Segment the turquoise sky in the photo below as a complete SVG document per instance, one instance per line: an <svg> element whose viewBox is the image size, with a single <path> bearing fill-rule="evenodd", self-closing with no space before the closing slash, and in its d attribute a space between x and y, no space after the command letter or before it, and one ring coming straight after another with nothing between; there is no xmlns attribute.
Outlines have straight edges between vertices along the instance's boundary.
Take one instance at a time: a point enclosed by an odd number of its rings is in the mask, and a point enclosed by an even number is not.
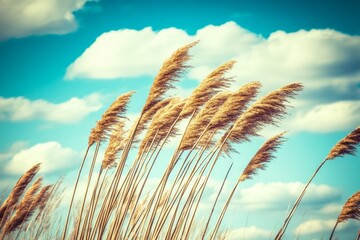
<svg viewBox="0 0 360 240"><path fill-rule="evenodd" d="M13 184L22 173L35 163L43 162L42 173L49 182L54 181L60 176L66 174L66 183L71 184L87 142L88 133L105 110L118 95L131 90L138 91L130 103L129 118L133 119L140 110L145 100L154 76L164 60L177 48L196 40L201 40L199 44L191 50L193 67L178 85L178 89L170 93L185 97L212 69L228 60L236 59L237 63L231 73L236 78L233 90L245 83L257 80L263 84L261 95L291 82L302 82L306 88L291 104L290 115L276 128L270 127L261 132L264 137L254 138L252 142L237 146L239 153L224 161L213 176L214 186L220 182L231 162L236 163L230 177L235 180L250 158L265 139L284 130L289 130L288 139L266 170L241 186L226 220L236 236L246 227L245 239L268 239L272 232L277 230L288 206L302 186L335 143L360 124L360 1L187 1L131 1L101 0L97 1L75 0L56 0L45 2L38 0L0 1L0 164L0 192ZM316 239L327 238L343 203L354 193L360 190L359 168L359 154L328 162L314 180L313 185L296 215L287 236L292 240L299 231L300 239ZM354 238L360 227L359 222L351 222L338 228L339 239ZM170 154L170 146L163 154ZM231 180L227 186L229 191L232 185Z"/></svg>

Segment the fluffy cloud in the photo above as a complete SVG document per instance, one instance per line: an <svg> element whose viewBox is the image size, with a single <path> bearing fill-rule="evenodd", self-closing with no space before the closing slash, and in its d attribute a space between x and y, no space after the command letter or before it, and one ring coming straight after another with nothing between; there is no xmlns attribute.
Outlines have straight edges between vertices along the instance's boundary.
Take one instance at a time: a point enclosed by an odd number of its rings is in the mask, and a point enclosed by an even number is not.
<svg viewBox="0 0 360 240"><path fill-rule="evenodd" d="M10 158L18 152L26 148L27 146L27 142L23 141L19 141L12 144L9 149L2 153L0 153L0 162Z"/></svg>
<svg viewBox="0 0 360 240"><path fill-rule="evenodd" d="M100 95L95 93L81 98L72 98L65 102L55 104L42 99L32 101L23 97L18 97L6 98L0 97L0 120L21 121L37 119L53 122L64 123L73 123L81 120L90 113L99 110L102 106L100 99Z"/></svg>
<svg viewBox="0 0 360 240"><path fill-rule="evenodd" d="M173 28L164 29L157 32L150 27L145 28L139 31L128 29L107 32L99 36L93 44L78 58L68 68L66 74L66 78L70 79L82 77L97 79L107 79L148 75L155 75L164 60L169 57L174 50L183 45L200 39L202 41L192 51L196 57L193 62L196 66L193 71L209 73L206 70L232 58L244 51L248 45L252 45L260 41L254 34L248 32L232 22L230 22L219 27L211 25L197 31L196 36L191 36L181 29Z"/></svg>
<svg viewBox="0 0 360 240"><path fill-rule="evenodd" d="M322 236L326 233L326 235L330 235L331 232L335 224L336 220L336 218L335 218L331 220L313 219L309 220L302 223L296 227L295 232L299 235L309 235L318 233L321 237ZM359 225L358 223L353 221L348 221L350 222L344 222L339 224L336 229L334 237L336 238L337 233L341 232L344 233L342 234L347 233L348 234L347 238L343 235L344 239L349 239L354 237L356 235Z"/></svg>
<svg viewBox="0 0 360 240"><path fill-rule="evenodd" d="M242 206L248 211L271 210L284 210L284 207L288 206L289 202L293 202L304 186L304 184L299 182L273 182L269 183L258 183L248 188L240 190L240 194L238 195L237 199L233 204L237 206ZM340 199L341 195L339 191L327 185L323 185L311 184L308 189L302 201L301 206L313 209L328 203L331 203Z"/></svg>
<svg viewBox="0 0 360 240"><path fill-rule="evenodd" d="M191 35L180 29L172 28L155 31L149 27L139 30L124 29L105 33L99 36L67 69L65 78L70 79L82 78L95 79L112 79L147 75L154 76L164 60L178 47L196 40L200 40L199 44L190 51L194 56L191 63L194 67L189 72L190 78L201 80L215 67L233 58L238 61L230 74L236 76L236 86L255 80L259 80L263 83L265 92L298 80L304 84L306 90L296 99L303 104L295 109L301 113L294 118L288 118L286 125L290 130L327 132L337 130L348 130L354 126L355 119L359 119L359 101L360 91L358 87L360 82L360 36L351 36L329 29L305 31L301 30L291 33L280 31L274 32L265 38L247 30L233 22L229 22L219 26L208 25ZM324 115L333 117L325 122ZM341 111L341 115L337 115L332 111Z"/></svg>
<svg viewBox="0 0 360 240"><path fill-rule="evenodd" d="M245 227L239 228L232 230L229 231L229 239L233 240L240 239L269 239L271 235L271 232L267 230L262 229L255 226L248 226L250 227Z"/></svg>
<svg viewBox="0 0 360 240"><path fill-rule="evenodd" d="M15 1L7 0L0 0L0 40L14 37L17 38L32 35L55 34L63 34L71 32L77 29L77 25L75 17L73 13L83 7L87 0L51 0L47 1L39 0L19 0Z"/></svg>
<svg viewBox="0 0 360 240"><path fill-rule="evenodd" d="M336 220L320 220L316 219L314 220L310 220L300 224L300 225L294 230L300 234L304 235L305 234L309 234L321 232L330 232L335 224Z"/></svg>
<svg viewBox="0 0 360 240"><path fill-rule="evenodd" d="M183 31L175 28L166 29L156 33L149 27L139 31L128 29L117 31L112 31L105 33L98 37L94 43L72 64L68 68L66 74L66 78L70 79L78 77L110 79L120 77L131 77L145 75L154 75L161 65L164 59L168 57L174 49L174 46L180 46L187 42L192 41L190 37Z"/></svg>
<svg viewBox="0 0 360 240"><path fill-rule="evenodd" d="M219 26L210 25L198 30L195 35L190 35L180 29L170 28L156 32L149 27L139 30L126 29L108 32L100 35L90 47L68 67L66 77L70 79L80 77L103 79L149 75L154 75L164 60L178 47L191 41L200 40L199 44L191 50L194 56L192 63L195 67L190 71L190 76L200 80L216 66L231 59L238 61L233 72L238 78L240 82L252 80L260 80L269 84L290 82L296 80L305 82L308 86L321 87L328 85L335 86L346 81L342 77L352 77L351 82L359 82L360 36L351 36L332 30L314 30L308 31L302 30L292 33L288 33L281 31L274 32L267 38L248 31L232 21Z"/></svg>
<svg viewBox="0 0 360 240"><path fill-rule="evenodd" d="M69 148L63 147L60 143L56 142L47 142L43 143L37 144L29 148L22 150L14 155L10 161L6 164L4 169L7 173L14 174L21 174L30 169L33 165L38 163L42 163L41 170L42 173L46 173L50 172L59 171L66 169L72 166L79 161L80 161L81 157L78 153L73 150Z"/></svg>
<svg viewBox="0 0 360 240"><path fill-rule="evenodd" d="M321 104L317 105L309 110L305 112L298 112L295 117L291 122L291 129L295 130L298 129L305 129L309 131L318 132L326 132L334 130L346 130L350 126L354 128L359 124L360 114L360 101L339 101L334 103L326 104Z"/></svg>

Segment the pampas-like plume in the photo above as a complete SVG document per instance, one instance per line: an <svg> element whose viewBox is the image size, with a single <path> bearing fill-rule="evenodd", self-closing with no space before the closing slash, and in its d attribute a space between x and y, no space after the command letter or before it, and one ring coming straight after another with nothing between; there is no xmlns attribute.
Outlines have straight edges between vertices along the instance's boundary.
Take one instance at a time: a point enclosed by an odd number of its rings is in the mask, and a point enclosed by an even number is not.
<svg viewBox="0 0 360 240"><path fill-rule="evenodd" d="M42 179L40 176L35 182L26 192L23 198L20 202L16 207L16 210L14 216L8 221L6 223L3 230L3 236L15 230L19 227L31 217L34 211L36 206L35 204L36 194L40 188L42 183Z"/></svg>
<svg viewBox="0 0 360 240"><path fill-rule="evenodd" d="M35 199L35 203L34 203L38 208L40 213L45 207L47 202L51 195L51 191L53 187L53 185L47 185L42 188L38 194Z"/></svg>
<svg viewBox="0 0 360 240"><path fill-rule="evenodd" d="M251 82L241 87L235 92L233 92L225 102L221 108L215 114L210 121L208 131L204 135L200 141L199 146L205 146L210 137L210 135L217 131L224 129L235 122L238 117L242 114L247 107L248 103L256 96L261 85L259 82ZM225 143L223 147L224 152L228 154L231 152L237 152L230 144ZM208 144L210 147L213 143Z"/></svg>
<svg viewBox="0 0 360 240"><path fill-rule="evenodd" d="M4 202L0 208L0 221L1 223L5 222L10 212L13 207L18 201L29 183L31 182L33 178L39 170L40 168L40 164L36 164L24 174L23 174L17 182L13 189L10 193L8 197ZM1 224L0 224L1 227L3 225Z"/></svg>
<svg viewBox="0 0 360 240"><path fill-rule="evenodd" d="M341 157L347 154L354 155L356 150L356 144L357 146L360 142L360 127L358 127L349 134L338 142L331 150L326 158L327 160L331 160L337 157Z"/></svg>
<svg viewBox="0 0 360 240"><path fill-rule="evenodd" d="M338 217L336 222L329 239L331 240L335 231L336 228L339 223L344 222L350 219L353 219L360 220L360 191L358 191L349 198L344 205L342 210L339 216Z"/></svg>
<svg viewBox="0 0 360 240"><path fill-rule="evenodd" d="M182 150L191 149L201 135L206 129L211 120L216 112L221 111L223 103L228 99L231 94L230 92L219 92L208 101L200 112L195 116L186 132L179 148Z"/></svg>
<svg viewBox="0 0 360 240"><path fill-rule="evenodd" d="M337 221L339 222L343 222L348 220L351 219L355 219L360 220L360 191L350 197L344 205L340 215L339 216Z"/></svg>
<svg viewBox="0 0 360 240"><path fill-rule="evenodd" d="M119 151L123 150L125 146L125 144L124 140L125 140L124 136L126 132L124 128L125 127L125 123L123 121L119 121L116 125L110 136L109 143L106 149L102 163L102 169L105 169L113 167L118 153L119 153Z"/></svg>
<svg viewBox="0 0 360 240"><path fill-rule="evenodd" d="M104 141L106 138L111 132L113 126L122 118L124 118L123 114L124 114L126 110L127 104L131 97L135 92L133 91L121 95L117 98L105 112L102 116L102 118L97 122L95 127L93 128L92 129L89 137L88 144L90 146L96 142L99 141Z"/></svg>
<svg viewBox="0 0 360 240"><path fill-rule="evenodd" d="M145 149L146 144L153 141L154 142L153 146L157 146L165 137L172 126L175 122L181 119L179 115L186 101L178 98L173 98L165 107L161 109L155 114L147 132L140 146L139 152L150 149ZM178 130L176 127L173 127L168 137L172 137L176 135ZM147 148L150 146L146 147Z"/></svg>
<svg viewBox="0 0 360 240"><path fill-rule="evenodd" d="M237 188L241 182L251 178L255 174L258 169L263 169L266 167L266 163L272 160L274 157L273 155L279 147L284 141L283 136L285 132L277 135L271 138L264 143L250 161L239 178L236 184L232 190L226 202L218 219L214 229L211 235L210 239L214 239L217 235L218 230L222 221L224 217L231 200Z"/></svg>
<svg viewBox="0 0 360 240"><path fill-rule="evenodd" d="M273 155L280 146L284 141L283 134L284 136L285 132L283 132L271 138L264 143L257 152L247 165L239 179L239 181L244 181L247 179L251 179L253 175L255 175L257 170L260 169L265 169L267 163L273 159L275 155Z"/></svg>
<svg viewBox="0 0 360 240"><path fill-rule="evenodd" d="M336 144L334 146L330 151L328 155L321 163L315 171L311 177L298 197L292 208L288 214L282 226L278 232L275 238L276 240L280 240L284 234L291 219L302 199L309 185L313 179L327 161L335 158L344 156L346 154L354 154L356 149L356 145L360 143L360 127L358 127L350 133Z"/></svg>
<svg viewBox="0 0 360 240"><path fill-rule="evenodd" d="M220 141L223 142L226 138L230 142L235 142L237 143L245 141L249 141L249 136L257 136L259 131L267 124L274 124L284 116L286 112L286 104L290 98L293 98L297 93L299 91L303 89L302 83L292 83L274 91L257 101L251 106L237 119L232 128L231 128L226 132Z"/></svg>
<svg viewBox="0 0 360 240"><path fill-rule="evenodd" d="M232 83L232 78L224 76L229 70L231 70L236 61L230 61L222 65L217 68L206 77L200 84L192 93L185 105L183 110L180 116L186 117L192 114L192 112L197 110L216 94L220 91L230 86L231 81Z"/></svg>
<svg viewBox="0 0 360 240"><path fill-rule="evenodd" d="M139 123L137 126L136 130L134 135L137 136L144 130L146 129L148 123L153 117L157 112L159 110L163 108L169 104L172 99L173 98L168 98L166 99L165 99L156 103L152 108L145 112L141 118ZM135 129L137 121L135 121L135 124L131 127ZM140 140L136 139L135 138L134 142L138 142ZM134 129L130 129L132 130ZM129 131L131 132L133 131Z"/></svg>
<svg viewBox="0 0 360 240"><path fill-rule="evenodd" d="M232 123L234 123L237 118L243 113L246 108L248 103L258 94L258 91L261 86L260 82L251 82L239 88L236 92L232 93L226 101L221 108L221 111L217 111L211 120L209 130L214 129L223 129L228 126Z"/></svg>
<svg viewBox="0 0 360 240"><path fill-rule="evenodd" d="M189 66L186 65L186 63L191 57L189 53L189 49L194 46L199 42L197 41L184 46L184 47L180 48L174 52L170 58L166 60L155 78L142 112L143 114L153 107L157 103L162 100L162 98L168 89L173 88L173 83L177 82L181 75Z"/></svg>

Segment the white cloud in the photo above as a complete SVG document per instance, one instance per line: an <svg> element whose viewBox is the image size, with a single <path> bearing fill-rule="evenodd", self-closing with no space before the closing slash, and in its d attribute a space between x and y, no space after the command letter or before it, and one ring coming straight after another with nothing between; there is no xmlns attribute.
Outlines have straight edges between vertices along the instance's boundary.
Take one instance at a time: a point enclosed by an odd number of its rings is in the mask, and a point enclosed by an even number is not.
<svg viewBox="0 0 360 240"><path fill-rule="evenodd" d="M310 131L315 132L324 132L344 130L358 126L360 117L360 101L339 101L334 103L317 105L312 108L306 112L298 112L295 117L291 122L291 129L295 130L297 129Z"/></svg>
<svg viewBox="0 0 360 240"><path fill-rule="evenodd" d="M340 213L342 210L343 205L339 204L331 203L326 205L320 209L320 213L325 214L340 214Z"/></svg>
<svg viewBox="0 0 360 240"><path fill-rule="evenodd" d="M191 41L200 40L199 44L190 51L194 56L192 63L194 66L189 75L200 80L215 67L233 58L238 61L233 72L240 81L261 80L271 85L275 83L287 83L295 80L306 82L306 85L320 87L346 81L340 77L359 74L360 46L360 37L347 35L330 29L308 31L302 30L292 33L288 33L281 31L274 32L267 38L248 31L232 21L219 26L208 25L197 31L195 35L190 35L180 29L174 28L163 29L157 32L148 27L138 31L127 29L107 32L99 36L96 40L67 70L66 77L70 79L80 77L105 79L123 77L129 77L145 75L154 75L164 61L176 48ZM359 75L350 81L360 82Z"/></svg>
<svg viewBox="0 0 360 240"><path fill-rule="evenodd" d="M314 220L309 220L300 224L295 230L295 232L299 233L301 235L311 234L316 233L323 232L327 232L331 231L335 224L336 220L337 219L329 220L322 220L316 219Z"/></svg>
<svg viewBox="0 0 360 240"><path fill-rule="evenodd" d="M0 120L23 121L37 119L51 122L66 123L71 123L80 121L90 113L98 110L102 107L99 94L94 93L82 98L72 98L67 101L58 104L52 103L42 99L32 101L23 97L18 97L6 98L0 97Z"/></svg>
<svg viewBox="0 0 360 240"><path fill-rule="evenodd" d="M77 23L73 13L83 7L87 0L19 0L15 1L9 0L0 0L0 41L9 38L18 38L31 35L58 34L64 34L75 31L77 28Z"/></svg>
<svg viewBox="0 0 360 240"><path fill-rule="evenodd" d="M268 183L258 183L248 188L240 190L240 194L236 196L236 200L232 203L237 206L241 206L249 211L270 210L282 210L291 203L293 203L300 192L303 188L305 184L298 182L272 182ZM327 185L323 185L311 184L307 190L305 195L301 203L301 207L312 208L316 208L320 205L337 201L341 196L340 192L332 187Z"/></svg>
<svg viewBox="0 0 360 240"><path fill-rule="evenodd" d="M321 239L329 237L331 233L336 222L337 217L339 212L331 219L316 219L318 218L308 220L301 223L294 229L294 233L302 238L306 235L312 239ZM359 222L355 220L348 220L350 221L343 222L337 225L336 229L334 233L334 239L349 239L354 238L357 234L359 227Z"/></svg>
<svg viewBox="0 0 360 240"><path fill-rule="evenodd" d="M0 162L4 161L5 160L10 159L15 154L20 151L26 148L28 144L27 143L26 141L19 141L12 144L9 149L4 152L0 153Z"/></svg>
<svg viewBox="0 0 360 240"><path fill-rule="evenodd" d="M70 79L79 77L107 79L122 77L130 77L146 75L154 75L160 67L162 63L172 52L175 46L180 46L192 40L184 31L174 28L166 29L155 33L149 26L139 31L128 29L107 32L98 37L94 43L77 59L68 67L65 78Z"/></svg>
<svg viewBox="0 0 360 240"><path fill-rule="evenodd" d="M195 57L192 63L197 67L191 70L194 71L191 75L198 77L196 73L202 72L206 74L219 64L232 58L246 50L247 46L259 43L262 38L255 35L242 28L233 22L229 22L221 26L216 26L210 25L198 30L194 36L191 36L181 29L173 28L164 29L157 32L150 27L137 31L137 30L126 29L104 33L98 37L94 43L78 58L68 68L66 74L67 79L79 78L108 79L123 77L130 77L146 75L155 75L158 70L165 59L169 57L174 50L183 45L200 39L202 41L192 51Z"/></svg>
<svg viewBox="0 0 360 240"><path fill-rule="evenodd" d="M33 165L38 163L42 163L40 172L45 173L64 170L72 166L81 160L80 154L69 148L63 147L60 143L56 142L47 142L38 144L37 144L29 148L22 150L13 156L11 160L6 164L4 169L7 173L14 174L21 174L30 169Z"/></svg>
<svg viewBox="0 0 360 240"><path fill-rule="evenodd" d="M145 75L154 76L165 59L178 47L196 40L201 42L190 51L194 57L190 64L195 66L189 70L189 77L201 80L213 69L226 61L233 59L238 61L229 75L236 76L236 86L255 80L261 81L265 92L295 81L304 83L305 91L296 99L303 104L296 106L296 111L301 113L295 119L289 118L284 125L289 126L289 130L326 132L336 130L347 130L351 128L359 115L358 101L360 94L359 86L360 80L360 36L351 36L330 29L314 30L307 31L301 30L291 33L280 31L273 32L269 37L265 38L247 30L233 22L228 22L220 26L208 25L197 31L193 36L180 29L172 28L155 31L150 27L139 30L125 29L103 33L67 69L65 79L87 78L92 79L110 79L141 76ZM319 117L323 118L329 112L333 118L322 125L323 121L313 121ZM342 115L334 116L333 111L341 109Z"/></svg>
<svg viewBox="0 0 360 240"><path fill-rule="evenodd" d="M232 230L229 231L229 238L230 240L243 239L269 239L271 234L271 231L266 230L259 228L255 226L249 226L247 227L243 227Z"/></svg>

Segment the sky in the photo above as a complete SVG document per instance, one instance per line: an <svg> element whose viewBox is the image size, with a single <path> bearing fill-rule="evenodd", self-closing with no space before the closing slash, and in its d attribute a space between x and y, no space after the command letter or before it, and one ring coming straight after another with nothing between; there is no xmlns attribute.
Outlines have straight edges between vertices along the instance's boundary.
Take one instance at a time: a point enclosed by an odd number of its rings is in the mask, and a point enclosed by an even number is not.
<svg viewBox="0 0 360 240"><path fill-rule="evenodd" d="M236 77L232 89L252 81L260 81L263 85L260 96L292 82L302 82L305 88L290 104L289 115L276 127L265 128L262 135L251 142L237 146L239 154L235 154L216 170L211 182L215 192L230 163L235 162L230 178L234 179L266 138L288 129L286 141L266 170L262 172L239 188L225 222L232 232L233 239L269 239L279 227L288 206L336 142L360 125L360 30L359 1L213 1L198 1L64 0L24 0L16 1L0 0L0 193L13 185L21 174L37 162L42 162L41 174L50 182L66 174L65 184L71 185L85 149L89 132L105 110L118 95L133 90L137 91L130 103L128 117L133 120L145 101L153 79L162 63L174 50L193 41L201 40L192 50L191 68L171 94L186 97L212 69L229 60L237 61L230 75ZM287 233L288 239L320 239L328 236L344 202L354 193L360 190L360 159L360 154L327 162L314 180ZM360 227L359 221L339 225L337 233L340 239L354 238ZM224 188L231 191L231 181ZM203 211L210 207L204 202Z"/></svg>

